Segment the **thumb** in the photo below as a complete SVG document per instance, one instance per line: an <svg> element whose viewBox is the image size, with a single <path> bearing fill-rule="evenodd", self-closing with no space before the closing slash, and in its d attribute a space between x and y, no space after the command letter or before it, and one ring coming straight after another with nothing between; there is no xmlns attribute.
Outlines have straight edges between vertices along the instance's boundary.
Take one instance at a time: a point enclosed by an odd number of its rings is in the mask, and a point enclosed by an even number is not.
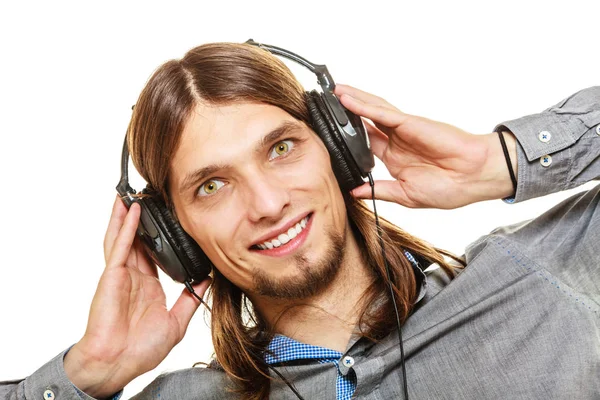
<svg viewBox="0 0 600 400"><path fill-rule="evenodd" d="M354 197L361 199L367 199L371 198L372 193L371 192L371 188L369 183L364 183L364 184L352 190L351 193Z"/></svg>
<svg viewBox="0 0 600 400"><path fill-rule="evenodd" d="M189 292L187 288L184 288L178 299L170 311L171 316L176 319L179 329L180 335L179 339L180 341L183 337L191 319L201 303ZM193 286L195 292L201 299L213 280L209 277L198 284Z"/></svg>
<svg viewBox="0 0 600 400"><path fill-rule="evenodd" d="M410 207L410 202L406 196L405 192L396 180L376 180L374 186L375 198L378 200L393 202ZM372 199L372 190L369 183L366 183L352 190L351 193L354 197L362 199Z"/></svg>

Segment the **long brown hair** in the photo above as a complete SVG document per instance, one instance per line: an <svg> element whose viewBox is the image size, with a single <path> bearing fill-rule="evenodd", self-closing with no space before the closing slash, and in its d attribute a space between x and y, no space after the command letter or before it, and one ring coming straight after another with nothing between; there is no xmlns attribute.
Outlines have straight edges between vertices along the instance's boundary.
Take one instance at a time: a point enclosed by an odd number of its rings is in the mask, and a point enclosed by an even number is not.
<svg viewBox="0 0 600 400"><path fill-rule="evenodd" d="M279 107L298 120L311 125L303 89L286 66L279 60L264 50L246 44L215 43L197 47L189 51L182 59L168 61L157 69L144 88L135 107L128 131L128 144L133 162L144 179L169 205L169 168L188 117L196 105L226 105L240 101L264 103ZM270 380L266 366L261 357L272 336L266 322L254 311L250 302L241 290L223 277L217 269L213 269L211 328L216 360L233 381L232 390L241 394L246 399L268 399ZM392 331L396 325L392 301L387 297L381 301L381 294L386 291L387 279L373 212L362 202L345 193L344 197L351 227L367 264L376 278L374 283L362 297L363 310L359 320L363 335L373 340L381 339ZM463 264L462 260L446 251L435 248L422 240L410 235L386 220L380 218L395 298L403 322L410 313L417 296L417 283L411 265L402 252L406 249L430 263L436 263L452 277L454 268L443 256L447 256ZM380 307L367 307L375 302L381 303Z"/></svg>

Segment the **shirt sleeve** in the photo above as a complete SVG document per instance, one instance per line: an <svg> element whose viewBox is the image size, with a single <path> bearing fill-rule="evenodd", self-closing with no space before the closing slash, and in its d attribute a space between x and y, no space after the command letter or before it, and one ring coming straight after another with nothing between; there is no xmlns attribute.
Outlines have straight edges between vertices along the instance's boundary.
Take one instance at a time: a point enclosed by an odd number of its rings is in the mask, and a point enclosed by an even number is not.
<svg viewBox="0 0 600 400"><path fill-rule="evenodd" d="M94 399L78 389L68 378L65 374L63 360L69 348L58 355L35 372L30 376L22 380L8 381L0 382L0 398L7 400L35 400L39 399L50 400L94 400ZM124 392L120 391L109 399L114 400L118 400Z"/></svg>
<svg viewBox="0 0 600 400"><path fill-rule="evenodd" d="M596 180L600 175L600 86L595 86L580 91L574 94L540 113L505 122L496 126L495 130L511 131L517 139L517 155L518 167L517 190L514 198L504 199L508 203L518 202L573 188L592 180Z"/></svg>

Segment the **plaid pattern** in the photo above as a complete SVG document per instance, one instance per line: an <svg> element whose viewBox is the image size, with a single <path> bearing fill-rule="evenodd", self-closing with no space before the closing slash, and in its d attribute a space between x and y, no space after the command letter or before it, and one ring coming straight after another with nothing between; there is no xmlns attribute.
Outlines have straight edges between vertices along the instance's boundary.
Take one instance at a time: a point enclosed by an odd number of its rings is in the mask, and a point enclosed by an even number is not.
<svg viewBox="0 0 600 400"><path fill-rule="evenodd" d="M339 364L342 360L343 353L334 350L302 343L282 335L275 335L268 347L265 356L265 361L269 364L281 363L294 360L307 359L313 359L322 364L329 363L335 365L337 373L336 388L336 399L341 400L350 400L356 387L356 375L351 369L346 375L342 375L339 368Z"/></svg>
<svg viewBox="0 0 600 400"><path fill-rule="evenodd" d="M322 364L331 363L335 366L337 371L336 390L336 400L350 400L356 388L357 381L355 372L351 368L345 376L340 372L339 365L342 360L343 353L325 348L302 343L282 335L275 335L267 348L265 356L265 361L269 364L273 364L286 362L294 360L313 359ZM418 267L418 263L409 251L404 250L404 254L416 270Z"/></svg>
<svg viewBox="0 0 600 400"><path fill-rule="evenodd" d="M404 253L406 257L411 263L413 266L413 268L418 269L418 264L417 262L411 253L406 250L404 250Z"/></svg>

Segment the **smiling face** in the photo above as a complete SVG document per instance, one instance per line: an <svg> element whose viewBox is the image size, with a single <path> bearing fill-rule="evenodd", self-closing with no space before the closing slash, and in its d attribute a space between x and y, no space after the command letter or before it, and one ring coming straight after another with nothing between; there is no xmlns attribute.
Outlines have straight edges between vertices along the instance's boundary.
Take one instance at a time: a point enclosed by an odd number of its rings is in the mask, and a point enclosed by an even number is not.
<svg viewBox="0 0 600 400"><path fill-rule="evenodd" d="M197 242L224 276L247 293L279 298L304 298L317 293L332 281L344 256L348 239L352 240L342 195L331 167L328 153L323 143L311 129L278 107L255 103L240 103L219 107L197 106L188 119L171 164L169 185L171 198L181 225Z"/></svg>

